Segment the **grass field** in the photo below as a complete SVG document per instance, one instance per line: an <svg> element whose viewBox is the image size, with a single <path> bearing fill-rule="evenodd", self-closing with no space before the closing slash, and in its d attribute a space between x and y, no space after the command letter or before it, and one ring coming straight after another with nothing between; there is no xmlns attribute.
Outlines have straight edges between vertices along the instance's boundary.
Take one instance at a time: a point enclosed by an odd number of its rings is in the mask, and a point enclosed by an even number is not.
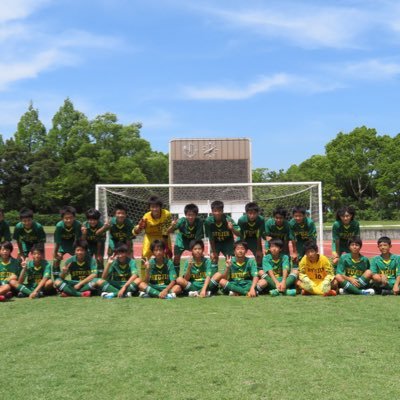
<svg viewBox="0 0 400 400"><path fill-rule="evenodd" d="M400 319L398 315L400 298L394 297L341 296L334 298L311 297L279 298L261 297L254 299L219 296L208 299L185 298L174 300L142 299L60 298L56 297L37 300L21 299L0 304L0 333L2 340L2 359L0 370L0 399L286 399L334 399L397 398L400 388L397 369L397 348Z"/></svg>

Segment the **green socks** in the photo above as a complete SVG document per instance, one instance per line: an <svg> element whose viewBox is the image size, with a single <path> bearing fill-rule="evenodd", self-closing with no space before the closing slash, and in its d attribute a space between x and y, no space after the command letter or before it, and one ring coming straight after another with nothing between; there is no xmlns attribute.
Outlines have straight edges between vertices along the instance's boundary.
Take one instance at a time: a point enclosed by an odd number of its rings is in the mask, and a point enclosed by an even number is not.
<svg viewBox="0 0 400 400"><path fill-rule="evenodd" d="M32 291L28 289L25 285L21 284L20 283L17 287L17 290L25 295L29 296L32 292Z"/></svg>

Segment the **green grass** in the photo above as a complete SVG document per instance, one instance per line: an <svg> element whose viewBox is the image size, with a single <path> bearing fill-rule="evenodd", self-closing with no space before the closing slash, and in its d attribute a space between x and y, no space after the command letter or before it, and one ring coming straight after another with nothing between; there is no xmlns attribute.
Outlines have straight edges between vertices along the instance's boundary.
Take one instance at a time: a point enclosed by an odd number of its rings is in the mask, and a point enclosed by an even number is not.
<svg viewBox="0 0 400 400"><path fill-rule="evenodd" d="M212 399L328 399L397 398L400 388L397 370L397 345L400 321L397 317L400 299L396 297L371 297L343 296L335 298L310 297L282 298L261 297L254 299L219 296L208 299L185 298L172 301L153 299L116 299L107 301L100 298L46 298L38 300L20 299L0 304L0 333L2 340L2 359L0 370L0 395L1 399Z"/></svg>

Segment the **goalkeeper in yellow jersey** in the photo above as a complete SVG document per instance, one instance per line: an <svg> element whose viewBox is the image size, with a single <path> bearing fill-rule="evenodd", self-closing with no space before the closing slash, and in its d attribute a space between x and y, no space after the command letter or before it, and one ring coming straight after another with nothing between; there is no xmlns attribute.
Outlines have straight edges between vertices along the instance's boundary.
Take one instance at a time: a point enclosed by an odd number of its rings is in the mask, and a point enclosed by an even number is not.
<svg viewBox="0 0 400 400"><path fill-rule="evenodd" d="M329 259L325 256L318 253L318 245L313 241L307 241L304 246L305 255L301 260L299 264L299 273L300 285L303 295L311 294L313 295L336 296L336 282L334 279L334 271Z"/></svg>
<svg viewBox="0 0 400 400"><path fill-rule="evenodd" d="M151 258L152 252L150 248L151 244L154 240L162 240L165 244L166 247L165 252L166 257L172 258L171 243L168 230L171 224L171 213L167 210L162 208L163 204L160 198L156 196L151 196L148 203L150 211L146 213L135 227L133 231L136 235L141 233L144 229L144 234L142 254L142 258L147 259Z"/></svg>

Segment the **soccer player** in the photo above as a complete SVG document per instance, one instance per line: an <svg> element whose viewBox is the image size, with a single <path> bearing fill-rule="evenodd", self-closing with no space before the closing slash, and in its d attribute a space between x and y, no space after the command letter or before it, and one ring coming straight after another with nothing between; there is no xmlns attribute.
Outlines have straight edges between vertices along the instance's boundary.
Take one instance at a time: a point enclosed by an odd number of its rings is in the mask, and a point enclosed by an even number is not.
<svg viewBox="0 0 400 400"><path fill-rule="evenodd" d="M62 297L74 296L75 297L89 297L93 291L95 293L100 290L103 292L101 297L110 298L114 297L118 294L118 290L109 283L103 279L98 278L98 273L96 261L87 253L88 246L86 241L79 239L74 245L75 251L75 255L68 259L65 264L59 277L55 278L55 286L61 293ZM65 279L67 275L70 275L70 280Z"/></svg>
<svg viewBox="0 0 400 400"><path fill-rule="evenodd" d="M203 224L202 220L198 216L199 210L197 205L190 203L185 206L184 211L185 217L183 217L178 220L173 220L167 232L169 235L178 229L178 232L175 238L174 251L174 265L178 276L179 276L181 255L186 250L191 250L190 245L193 240L200 240L204 237Z"/></svg>
<svg viewBox="0 0 400 400"><path fill-rule="evenodd" d="M130 297L138 292L138 286L141 282L135 260L129 257L128 256L128 247L124 244L117 244L114 254L109 257L106 266L102 275L102 278L106 280L114 287L119 288L118 295L119 298L126 297Z"/></svg>
<svg viewBox="0 0 400 400"><path fill-rule="evenodd" d="M311 294L315 295L336 296L336 290L334 290L335 285L334 280L334 271L329 259L325 256L318 253L318 247L314 241L310 241L304 244L305 255L301 260L299 264L299 277L303 295Z"/></svg>
<svg viewBox="0 0 400 400"><path fill-rule="evenodd" d="M277 296L281 294L286 294L292 296L296 295L296 291L295 287L298 276L298 271L296 270L290 272L291 268L290 259L288 255L282 253L283 245L283 241L280 239L271 239L269 245L269 253L263 256L262 269L258 272L260 279L257 285L260 291L269 290L270 296Z"/></svg>
<svg viewBox="0 0 400 400"><path fill-rule="evenodd" d="M340 257L336 272L336 280L339 285L339 293L342 294L371 295L375 294L374 289L368 288L370 280L372 279L372 273L370 269L370 264L369 259L360 253L362 246L362 240L358 237L351 237L348 242L350 253L345 253Z"/></svg>
<svg viewBox="0 0 400 400"><path fill-rule="evenodd" d="M22 266L22 270L19 279L21 285L26 277L27 283L28 284L24 285L27 290L21 290L18 296L23 297L29 296L30 299L38 298L47 295L54 294L55 291L51 277L51 265L44 257L44 253L42 245L40 243L34 244L31 250L32 260L25 259L21 264Z"/></svg>
<svg viewBox="0 0 400 400"><path fill-rule="evenodd" d="M336 220L332 227L332 250L333 262L336 266L342 253L349 253L348 241L350 237L356 236L360 236L360 229L359 222L355 220L355 209L350 206L346 206L339 209L336 214Z"/></svg>
<svg viewBox="0 0 400 400"><path fill-rule="evenodd" d="M53 275L55 280L60 275L60 264L63 259L65 254L74 255L74 244L81 236L81 223L75 219L76 215L76 211L74 207L70 206L65 206L60 210L61 220L56 225L54 233L54 241L55 245L54 248Z"/></svg>
<svg viewBox="0 0 400 400"><path fill-rule="evenodd" d="M18 246L19 252L19 256L23 262L27 258L31 250L35 244L40 244L44 249L44 244L46 241L46 235L43 228L41 224L33 220L33 211L26 208L20 209L20 222L16 224L13 235L13 239L16 240Z"/></svg>
<svg viewBox="0 0 400 400"><path fill-rule="evenodd" d="M93 208L87 209L86 216L87 220L83 223L81 228L82 234L82 239L88 241L88 250L90 255L95 257L98 267L98 271L100 275L103 273L104 261L103 259L105 243L105 232L98 234L99 230L104 226L101 220L101 213L97 210Z"/></svg>
<svg viewBox="0 0 400 400"><path fill-rule="evenodd" d="M257 265L254 258L248 258L245 256L248 249L247 243L239 240L234 243L234 256L232 257L228 255L226 258L226 267L224 273L217 272L212 278L212 282L218 282L224 294L228 294L231 296L238 296L242 295L250 297L256 297L257 295L256 287L259 279L258 276Z"/></svg>
<svg viewBox="0 0 400 400"><path fill-rule="evenodd" d="M0 243L0 301L4 301L7 299L12 297L11 289L17 289L19 286L18 277L20 273L20 262L16 259L10 256L13 250L13 244L9 241L5 241Z"/></svg>
<svg viewBox="0 0 400 400"><path fill-rule="evenodd" d="M134 229L134 234L140 234L144 229L144 235L142 253L142 259L150 258L152 254L151 245L155 240L162 240L165 244L166 257L172 258L171 243L169 236L168 229L171 224L171 213L167 210L163 208L162 200L156 196L151 196L148 202L149 211L144 215Z"/></svg>
<svg viewBox="0 0 400 400"><path fill-rule="evenodd" d="M372 258L371 263L372 278L378 290L384 295L398 294L399 286L399 282L397 278L400 276L400 256L398 255L392 254L390 250L392 246L390 237L383 236L379 238L377 242L379 250L381 254Z"/></svg>
<svg viewBox="0 0 400 400"><path fill-rule="evenodd" d="M256 259L258 266L262 266L261 265L263 255L262 246L262 238L265 238L265 222L263 217L259 214L260 210L258 204L254 202L250 202L245 205L245 210L246 214L240 217L238 221L238 225L240 229L240 239L248 244L249 249L253 254Z"/></svg>
<svg viewBox="0 0 400 400"><path fill-rule="evenodd" d="M293 243L293 238L291 229L289 223L286 218L287 214L286 208L278 207L273 212L273 217L266 220L265 225L265 236L266 234L265 249L267 253L269 250L269 241L274 238L282 239L283 243L283 248L282 250L284 254L290 255L289 246L289 241L292 241L292 245ZM297 259L297 253L296 246L293 244L293 258Z"/></svg>
<svg viewBox="0 0 400 400"><path fill-rule="evenodd" d="M317 236L316 229L315 225L312 219L306 216L306 211L305 207L299 206L293 207L292 214L293 218L289 221L289 225L292 232L292 235L295 247L297 251L297 258L293 257L294 266L298 267L298 263L304 255L304 246L305 242L311 240L315 241Z"/></svg>
<svg viewBox="0 0 400 400"><path fill-rule="evenodd" d="M218 257L221 252L225 257L234 255L234 235L240 236L240 229L233 219L224 213L224 202L216 200L211 203L212 215L207 218L204 223L206 235L209 239L211 249L210 250L211 261L214 265L218 265Z"/></svg>
<svg viewBox="0 0 400 400"><path fill-rule="evenodd" d="M154 257L149 260L146 258L145 267L145 277L143 282L139 283L139 288L141 292L138 297L156 297L162 299L172 299L176 297L176 293L172 290L176 283L177 276L172 260L165 256L165 252L166 246L164 241L157 239L152 242L150 248Z"/></svg>
<svg viewBox="0 0 400 400"><path fill-rule="evenodd" d="M129 255L133 254L132 253L132 241L134 237L132 233L134 225L131 219L127 215L127 209L122 203L117 203L114 208L114 216L104 224L101 228L97 230L97 235L101 236L104 232L109 231L108 255L113 255L117 243L124 243L128 247Z"/></svg>
<svg viewBox="0 0 400 400"><path fill-rule="evenodd" d="M0 243L2 243L4 241L11 241L11 235L10 228L8 222L5 221L4 216L4 210L0 208Z"/></svg>
<svg viewBox="0 0 400 400"><path fill-rule="evenodd" d="M190 259L185 262L183 270L183 276L177 278L176 282L178 287L174 286L174 292L178 294L182 293L191 297L208 297L214 294L218 291L218 284L211 282L211 278L216 271L213 267L209 258L204 257L204 242L200 239L191 240L190 247L192 254Z"/></svg>

